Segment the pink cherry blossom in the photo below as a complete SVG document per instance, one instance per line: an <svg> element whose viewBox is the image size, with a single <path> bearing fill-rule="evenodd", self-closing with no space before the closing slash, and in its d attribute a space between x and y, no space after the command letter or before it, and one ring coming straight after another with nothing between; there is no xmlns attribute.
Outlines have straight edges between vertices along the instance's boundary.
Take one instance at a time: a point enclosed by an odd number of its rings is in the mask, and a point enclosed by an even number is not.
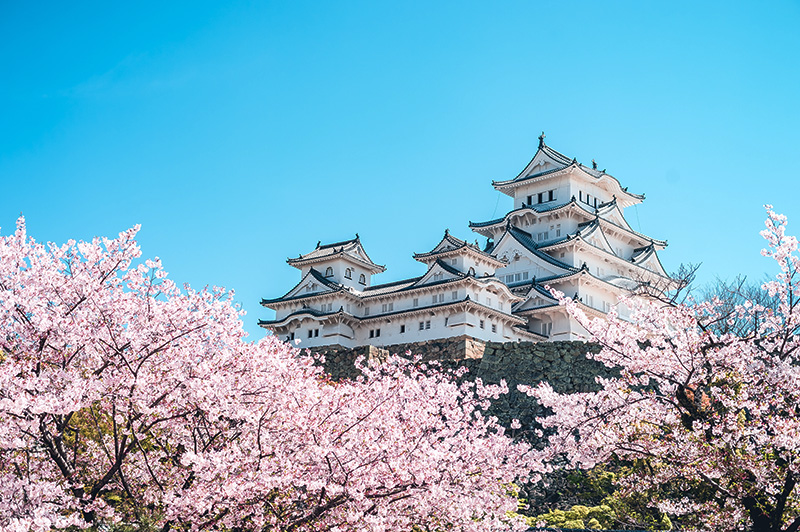
<svg viewBox="0 0 800 532"><path fill-rule="evenodd" d="M525 444L511 440L493 418L482 415L482 402L507 391L506 385L458 384L453 375L396 357L377 367L363 367L363 376L353 381L331 382L312 357L270 337L254 343L245 341L240 312L223 289L183 289L167 277L158 260L141 262L135 227L114 238L45 246L28 238L21 218L13 235L0 238L0 492L0 529L42 531L100 523L133 522L145 513L159 526L176 529L307 530L408 530L412 529L505 530L514 525L505 514L517 507L509 486L515 479L536 473L538 463Z"/></svg>
<svg viewBox="0 0 800 532"><path fill-rule="evenodd" d="M554 412L540 421L549 432L547 453L552 460L565 455L573 466L588 468L615 458L642 464L632 475L622 480L620 487L627 492L655 492L653 505L674 516L680 516L687 525L714 531L741 530L796 532L800 526L800 498L795 487L800 474L800 318L800 263L797 238L785 235L786 217L774 213L769 206L764 236L770 247L762 253L776 261L781 273L762 287L777 300L777 313L749 303L736 308L734 315L723 315L715 302L676 307L657 302L628 302L636 307L631 322L611 316L609 320L588 319L570 299L560 300L604 348L592 358L620 370L619 378L597 379L600 391L565 395L557 393L547 384L521 388ZM752 336L715 335L713 322L730 319L756 320Z"/></svg>

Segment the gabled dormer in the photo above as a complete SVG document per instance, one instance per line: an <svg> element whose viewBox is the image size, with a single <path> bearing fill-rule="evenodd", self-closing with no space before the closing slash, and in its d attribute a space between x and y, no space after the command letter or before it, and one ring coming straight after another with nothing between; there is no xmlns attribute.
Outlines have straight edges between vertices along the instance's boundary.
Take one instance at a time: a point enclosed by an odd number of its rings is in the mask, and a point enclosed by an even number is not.
<svg viewBox="0 0 800 532"><path fill-rule="evenodd" d="M323 245L318 241L316 248L307 254L302 254L295 258L287 258L287 263L301 270L304 276L313 268L319 271L327 280L360 290L362 290L371 285L371 276L385 271L385 267L374 263L367 254L362 245L357 233L355 239Z"/></svg>
<svg viewBox="0 0 800 532"><path fill-rule="evenodd" d="M570 158L546 145L542 132L536 154L524 169L513 179L491 182L495 189L513 198L515 209L525 205L562 204L568 202L573 195L592 208L610 201L615 197L622 208L639 203L643 200L644 196L628 192L614 177L602 170L597 170L597 164L593 161L591 167L581 164L574 158Z"/></svg>
<svg viewBox="0 0 800 532"><path fill-rule="evenodd" d="M477 243L472 244L451 235L449 230L445 230L444 237L430 252L414 254L413 258L429 266L437 261L441 261L457 270L477 276L493 276L496 269L503 267L505 263L488 253L480 249Z"/></svg>
<svg viewBox="0 0 800 532"><path fill-rule="evenodd" d="M309 268L308 272L301 278L300 282L296 285L283 296L278 298L270 299L262 299L261 305L270 308L276 308L276 305L280 306L284 303L291 301L298 301L308 297L319 295L325 293L331 293L343 291L345 287L323 276L319 271L314 268Z"/></svg>

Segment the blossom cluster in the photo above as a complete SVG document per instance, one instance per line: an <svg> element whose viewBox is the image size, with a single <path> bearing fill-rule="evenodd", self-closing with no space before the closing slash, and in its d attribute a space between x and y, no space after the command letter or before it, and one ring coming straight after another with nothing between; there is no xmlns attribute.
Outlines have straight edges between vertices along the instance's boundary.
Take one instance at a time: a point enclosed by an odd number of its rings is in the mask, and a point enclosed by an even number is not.
<svg viewBox="0 0 800 532"><path fill-rule="evenodd" d="M509 485L538 468L527 446L508 437L494 419L483 415L482 405L505 387L457 382L453 375L395 357L379 367L362 367L363 376L353 381L330 382L312 357L270 337L257 342L246 342L240 311L221 287L196 291L171 282L158 260L141 261L134 228L112 239L44 245L28 237L21 219L14 234L0 240L0 530L39 531L146 520L175 529L308 530L382 530L452 528L462 530L509 529L506 513L516 507Z"/></svg>

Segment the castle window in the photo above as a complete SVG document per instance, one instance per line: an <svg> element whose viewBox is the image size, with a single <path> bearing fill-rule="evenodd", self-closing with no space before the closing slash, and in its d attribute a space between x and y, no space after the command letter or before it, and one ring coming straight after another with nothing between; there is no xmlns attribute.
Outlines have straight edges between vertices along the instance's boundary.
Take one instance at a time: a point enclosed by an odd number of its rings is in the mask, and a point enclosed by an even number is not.
<svg viewBox="0 0 800 532"><path fill-rule="evenodd" d="M544 202L544 193L538 193L538 203L540 204Z"/></svg>
<svg viewBox="0 0 800 532"><path fill-rule="evenodd" d="M548 201L554 201L555 199L555 190L549 190L548 193Z"/></svg>
<svg viewBox="0 0 800 532"><path fill-rule="evenodd" d="M454 291L452 292L451 293L451 299L455 301L456 300L458 299L458 291Z"/></svg>
<svg viewBox="0 0 800 532"><path fill-rule="evenodd" d="M351 268L347 268L345 271L344 277L348 279L352 279L352 270Z"/></svg>
<svg viewBox="0 0 800 532"><path fill-rule="evenodd" d="M431 325L431 321L429 320L428 319L425 323L425 330L430 329Z"/></svg>
<svg viewBox="0 0 800 532"><path fill-rule="evenodd" d="M479 327L483 330L485 325L484 320L480 320L479 323Z"/></svg>
<svg viewBox="0 0 800 532"><path fill-rule="evenodd" d="M406 327L405 325L401 325L400 328L400 332L401 334L405 333Z"/></svg>
<svg viewBox="0 0 800 532"><path fill-rule="evenodd" d="M527 197L527 205L532 205L533 203L533 197L534 196L530 195L528 196Z"/></svg>
<svg viewBox="0 0 800 532"><path fill-rule="evenodd" d="M359 283L365 285L366 283L366 279L364 274L361 274L359 278Z"/></svg>
<svg viewBox="0 0 800 532"><path fill-rule="evenodd" d="M370 314L370 308L369 306L365 306L364 309L364 315L367 316Z"/></svg>
<svg viewBox="0 0 800 532"><path fill-rule="evenodd" d="M452 266L457 264L457 259L453 258L451 261Z"/></svg>
<svg viewBox="0 0 800 532"><path fill-rule="evenodd" d="M525 272L522 272L522 278L523 280L527 280L529 276L529 274L526 270Z"/></svg>
<svg viewBox="0 0 800 532"><path fill-rule="evenodd" d="M419 324L419 329L420 331L424 330L425 326L425 325L424 321L420 321Z"/></svg>
<svg viewBox="0 0 800 532"><path fill-rule="evenodd" d="M418 307L419 303L419 299L414 297L412 305L414 307Z"/></svg>
<svg viewBox="0 0 800 532"><path fill-rule="evenodd" d="M496 324L491 324L491 329L492 333L496 333L497 332L497 328Z"/></svg>
<svg viewBox="0 0 800 532"><path fill-rule="evenodd" d="M432 302L434 305L437 301L437 296L438 295L434 294L432 296Z"/></svg>
<svg viewBox="0 0 800 532"><path fill-rule="evenodd" d="M308 338L313 338L313 330L309 329L308 332Z"/></svg>
<svg viewBox="0 0 800 532"><path fill-rule="evenodd" d="M318 337L319 335L319 329L314 329L314 337Z"/></svg>
<svg viewBox="0 0 800 532"><path fill-rule="evenodd" d="M386 304L386 303L382 305L382 312L392 311L393 309L393 303L390 303Z"/></svg>
<svg viewBox="0 0 800 532"><path fill-rule="evenodd" d="M447 326L449 321L449 317L445 317L444 325Z"/></svg>
<svg viewBox="0 0 800 532"><path fill-rule="evenodd" d="M291 332L288 338L290 340L294 340L295 338L295 332L293 332L295 331Z"/></svg>
<svg viewBox="0 0 800 532"><path fill-rule="evenodd" d="M555 235L556 237L560 237L561 235L561 224L557 224L556 227Z"/></svg>
<svg viewBox="0 0 800 532"><path fill-rule="evenodd" d="M331 267L327 267L325 273L325 277L332 277L334 274L333 268Z"/></svg>
<svg viewBox="0 0 800 532"><path fill-rule="evenodd" d="M375 338L380 337L380 329L369 330L369 337L371 338Z"/></svg>

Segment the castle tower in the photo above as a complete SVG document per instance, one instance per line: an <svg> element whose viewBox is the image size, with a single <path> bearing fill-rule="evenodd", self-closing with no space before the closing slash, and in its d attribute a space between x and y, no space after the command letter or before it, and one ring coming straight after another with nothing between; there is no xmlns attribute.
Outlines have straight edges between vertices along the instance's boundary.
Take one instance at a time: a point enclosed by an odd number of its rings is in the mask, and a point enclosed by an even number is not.
<svg viewBox="0 0 800 532"><path fill-rule="evenodd" d="M671 288L673 283L658 260L657 251L667 246L666 241L658 240L633 230L624 217L624 209L642 202L645 196L631 193L612 176L592 163L592 167L585 166L546 145L542 133L537 151L526 167L513 179L492 182L493 188L513 198L514 208L503 217L486 222L470 223L472 230L488 239L488 252L507 263L497 271L498 277L525 300L514 307L513 314L528 319L528 328L553 340L582 339L586 333L557 303L547 288L553 288L576 300L588 315L605 315L613 306L624 319L628 314L628 307L618 303L620 296L630 295L643 285Z"/></svg>

